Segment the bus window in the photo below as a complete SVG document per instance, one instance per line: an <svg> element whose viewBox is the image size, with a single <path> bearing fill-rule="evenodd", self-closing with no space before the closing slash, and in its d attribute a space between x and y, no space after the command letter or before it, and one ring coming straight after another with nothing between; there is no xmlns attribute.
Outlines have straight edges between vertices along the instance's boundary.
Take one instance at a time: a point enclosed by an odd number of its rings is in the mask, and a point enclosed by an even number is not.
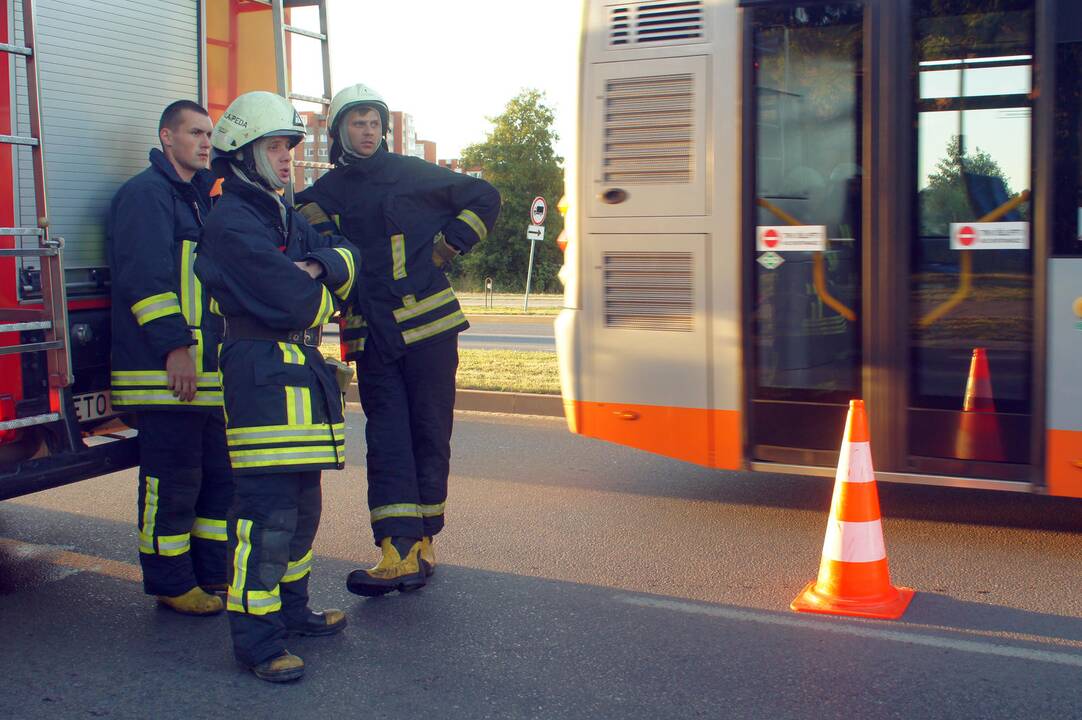
<svg viewBox="0 0 1082 720"><path fill-rule="evenodd" d="M1030 220L1033 0L918 0L914 5L914 59L916 63L917 179L915 236L911 245L910 455L914 456L1015 463L1028 463L1032 349L1032 255L1029 242ZM994 408L1000 415L998 424L986 424L997 437L971 438L961 417L972 358L976 349L984 349L990 370Z"/></svg>

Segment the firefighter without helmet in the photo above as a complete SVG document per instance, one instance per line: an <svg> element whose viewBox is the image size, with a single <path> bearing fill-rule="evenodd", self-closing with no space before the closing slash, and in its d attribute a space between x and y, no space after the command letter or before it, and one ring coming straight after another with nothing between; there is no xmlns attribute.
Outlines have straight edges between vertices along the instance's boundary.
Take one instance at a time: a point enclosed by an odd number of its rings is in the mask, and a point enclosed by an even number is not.
<svg viewBox="0 0 1082 720"><path fill-rule="evenodd" d="M219 153L229 154L262 137L286 136L290 138L290 147L294 146L304 138L306 130L303 120L290 102L281 96L265 91L255 91L240 95L230 105L215 125L212 137L212 145Z"/></svg>

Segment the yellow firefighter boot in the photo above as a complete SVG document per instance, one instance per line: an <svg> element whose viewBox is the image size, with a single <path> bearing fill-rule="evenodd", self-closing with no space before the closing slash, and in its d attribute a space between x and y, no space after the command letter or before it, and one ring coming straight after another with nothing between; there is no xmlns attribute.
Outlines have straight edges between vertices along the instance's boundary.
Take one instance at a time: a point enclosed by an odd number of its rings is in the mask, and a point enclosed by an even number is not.
<svg viewBox="0 0 1082 720"><path fill-rule="evenodd" d="M430 536L424 536L421 542L420 555L420 559L424 572L426 578L433 575L436 567L436 562L433 545L433 538Z"/></svg>
<svg viewBox="0 0 1082 720"><path fill-rule="evenodd" d="M260 679L270 682L286 682L299 679L304 673L304 663L301 658L286 651L277 656L249 668Z"/></svg>
<svg viewBox="0 0 1082 720"><path fill-rule="evenodd" d="M377 597L393 591L408 592L419 589L426 584L425 573L420 562L421 540L414 538L395 538L385 537L380 544L382 556L377 565L367 570L361 569L352 571L347 578L347 589L354 594L369 597Z"/></svg>
<svg viewBox="0 0 1082 720"><path fill-rule="evenodd" d="M182 614L196 616L206 616L218 614L223 611L224 605L221 598L207 593L200 587L195 587L181 595L172 597L166 596L157 596L158 602L162 605Z"/></svg>

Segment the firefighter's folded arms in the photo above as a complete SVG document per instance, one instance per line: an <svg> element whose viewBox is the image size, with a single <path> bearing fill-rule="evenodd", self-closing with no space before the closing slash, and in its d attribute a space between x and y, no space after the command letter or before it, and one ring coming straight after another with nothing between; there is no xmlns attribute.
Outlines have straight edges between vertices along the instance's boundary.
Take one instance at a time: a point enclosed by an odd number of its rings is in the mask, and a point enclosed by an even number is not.
<svg viewBox="0 0 1082 720"><path fill-rule="evenodd" d="M313 611L308 604L308 584L313 560L312 545L321 513L320 471L345 467L343 399L334 369L325 362L318 348L318 329L332 318L353 287L356 268L355 249L341 237L316 233L304 218L283 204L280 192L292 178L291 149L305 137L303 120L286 99L263 91L238 96L214 126L212 167L225 178L221 197L207 218L195 271L212 298L211 309L225 317L225 336L220 355L228 448L237 492L227 528L233 567L226 602L236 658L265 681L295 680L304 673L303 661L286 650L287 635L331 635L345 627L346 616L339 610Z"/></svg>

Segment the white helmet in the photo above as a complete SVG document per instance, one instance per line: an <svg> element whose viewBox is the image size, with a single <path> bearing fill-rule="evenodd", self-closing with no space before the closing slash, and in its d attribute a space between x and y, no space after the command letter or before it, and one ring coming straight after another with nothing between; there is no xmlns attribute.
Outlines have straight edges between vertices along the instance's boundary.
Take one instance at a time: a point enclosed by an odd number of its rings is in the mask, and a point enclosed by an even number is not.
<svg viewBox="0 0 1082 720"><path fill-rule="evenodd" d="M238 96L230 105L215 125L212 136L212 147L222 154L229 154L262 137L283 136L291 138L290 147L296 146L304 137L306 130L301 116L288 100L276 94L264 91L253 91Z"/></svg>
<svg viewBox="0 0 1082 720"><path fill-rule="evenodd" d="M330 115L332 132L337 133L337 126L340 119L350 110L359 106L369 106L377 110L380 115L384 134L388 131L390 110L387 104L381 95L367 85L357 84L348 87L335 94L330 105Z"/></svg>

